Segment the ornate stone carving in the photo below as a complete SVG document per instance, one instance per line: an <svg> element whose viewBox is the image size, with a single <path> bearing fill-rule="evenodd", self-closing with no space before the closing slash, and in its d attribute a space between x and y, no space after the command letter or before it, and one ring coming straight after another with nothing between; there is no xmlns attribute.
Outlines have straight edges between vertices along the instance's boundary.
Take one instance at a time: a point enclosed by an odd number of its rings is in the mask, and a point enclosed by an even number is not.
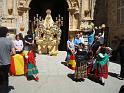
<svg viewBox="0 0 124 93"><path fill-rule="evenodd" d="M18 3L18 8L17 6L19 16L22 16L25 11L26 13L28 9L29 10L28 4L28 0L19 0Z"/></svg>
<svg viewBox="0 0 124 93"><path fill-rule="evenodd" d="M71 8L70 6L69 10L71 14L75 14L79 13L79 6L77 0L71 0Z"/></svg>
<svg viewBox="0 0 124 93"><path fill-rule="evenodd" d="M39 54L44 53L49 53L50 55L54 55L58 53L58 46L60 42L61 33L61 29L58 27L56 23L55 24L51 16L51 11L49 10L48 9L46 13L47 13L45 20L40 21L37 28L36 29L35 31L36 37L35 36L36 41L37 45L38 43L38 48Z"/></svg>

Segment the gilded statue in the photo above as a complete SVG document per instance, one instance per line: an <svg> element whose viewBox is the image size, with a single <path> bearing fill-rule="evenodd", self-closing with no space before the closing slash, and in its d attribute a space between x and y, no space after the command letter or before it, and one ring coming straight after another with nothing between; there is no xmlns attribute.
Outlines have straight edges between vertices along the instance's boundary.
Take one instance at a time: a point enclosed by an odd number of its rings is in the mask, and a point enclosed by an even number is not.
<svg viewBox="0 0 124 93"><path fill-rule="evenodd" d="M37 28L35 30L36 37L35 37L37 45L38 45L38 50L39 54L43 53L47 54L45 53L52 55L57 55L58 53L58 46L60 42L61 32L60 26L59 28L58 26L53 20L51 15L51 11L49 8L46 12L47 14L45 18L45 20L40 21Z"/></svg>

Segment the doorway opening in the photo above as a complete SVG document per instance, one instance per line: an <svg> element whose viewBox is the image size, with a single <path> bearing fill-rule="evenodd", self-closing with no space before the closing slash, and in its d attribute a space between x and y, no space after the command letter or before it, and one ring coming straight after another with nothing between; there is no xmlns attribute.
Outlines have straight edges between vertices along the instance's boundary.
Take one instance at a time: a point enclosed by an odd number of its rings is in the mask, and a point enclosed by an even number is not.
<svg viewBox="0 0 124 93"><path fill-rule="evenodd" d="M54 21L54 23L59 14L62 18L63 16L63 26L61 28L62 32L61 34L61 38L59 46L59 51L65 51L66 49L66 43L68 38L69 22L69 15L68 6L69 8L67 1L65 0L32 0L29 6L31 9L29 11L29 20L33 21L35 15L36 17L36 14L40 14L38 15L41 16L44 20L46 15L46 10L49 9L52 11L51 14ZM31 29L31 23L29 26L29 29Z"/></svg>

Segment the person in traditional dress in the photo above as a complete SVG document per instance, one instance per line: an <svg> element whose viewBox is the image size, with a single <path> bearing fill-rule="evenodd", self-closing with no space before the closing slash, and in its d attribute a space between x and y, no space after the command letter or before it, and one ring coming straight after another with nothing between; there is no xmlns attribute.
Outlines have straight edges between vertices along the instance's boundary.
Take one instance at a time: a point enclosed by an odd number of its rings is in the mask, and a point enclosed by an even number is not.
<svg viewBox="0 0 124 93"><path fill-rule="evenodd" d="M78 47L78 49L76 55L76 64L75 77L76 81L84 81L84 79L87 75L87 66L88 54L86 48L85 50L85 45L81 43L80 43Z"/></svg>
<svg viewBox="0 0 124 93"><path fill-rule="evenodd" d="M107 80L108 76L108 64L107 64L109 60L109 57L107 53L106 52L106 48L105 47L101 47L101 50L100 48L96 58L96 66L95 75L99 77L101 81L101 84L104 85L105 83L105 79L104 81L105 77Z"/></svg>
<svg viewBox="0 0 124 93"><path fill-rule="evenodd" d="M88 52L88 56L87 69L87 75L88 75L92 74L93 70L93 65L95 60L93 55L93 51L90 49Z"/></svg>
<svg viewBox="0 0 124 93"><path fill-rule="evenodd" d="M70 56L70 55L74 55L75 51L74 41L74 37L71 35L70 34L69 39L67 42L67 55L66 59L67 63L68 63Z"/></svg>
<svg viewBox="0 0 124 93"><path fill-rule="evenodd" d="M15 46L16 53L21 53L23 51L24 45L23 47L23 42L20 38L19 35L16 35L14 43L14 48Z"/></svg>
<svg viewBox="0 0 124 93"><path fill-rule="evenodd" d="M30 52L27 52L26 56L27 54L26 62L27 60L27 66L26 64L27 68L27 72L26 69L25 70L27 73L26 76L28 80L33 79L36 81L39 81L38 72L38 70L36 64L35 56L32 50L28 51Z"/></svg>
<svg viewBox="0 0 124 93"><path fill-rule="evenodd" d="M100 45L99 37L97 36L96 35L95 40L92 45L91 48L93 52L93 56L96 57L96 52L98 49Z"/></svg>

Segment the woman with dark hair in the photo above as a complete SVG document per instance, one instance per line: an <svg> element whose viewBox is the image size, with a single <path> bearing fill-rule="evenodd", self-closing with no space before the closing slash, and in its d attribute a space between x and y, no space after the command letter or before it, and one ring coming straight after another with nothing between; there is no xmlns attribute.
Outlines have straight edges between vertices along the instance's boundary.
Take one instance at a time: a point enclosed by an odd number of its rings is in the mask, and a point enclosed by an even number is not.
<svg viewBox="0 0 124 93"><path fill-rule="evenodd" d="M6 38L6 36L8 32L8 28L4 27L0 27L0 93L8 93L8 85L9 81L8 76L10 66L10 62L11 54L15 54L14 46L12 41L10 39Z"/></svg>
<svg viewBox="0 0 124 93"><path fill-rule="evenodd" d="M107 80L108 74L108 65L107 64L109 60L109 57L107 53L106 52L106 48L105 47L101 47L99 50L99 51L96 58L96 70L95 75L99 77L102 82L102 85L106 84L105 83L104 78L106 78Z"/></svg>
<svg viewBox="0 0 124 93"><path fill-rule="evenodd" d="M7 33L9 32L8 28L4 27L0 27L0 37L6 37Z"/></svg>
<svg viewBox="0 0 124 93"><path fill-rule="evenodd" d="M27 34L24 39L25 39L25 50L29 51L30 50L32 49L32 44L33 46L34 42L33 36L31 31L28 31Z"/></svg>
<svg viewBox="0 0 124 93"><path fill-rule="evenodd" d="M21 41L22 39L23 42L24 47L25 45L25 41L22 33L17 34L19 35Z"/></svg>
<svg viewBox="0 0 124 93"><path fill-rule="evenodd" d="M76 64L75 77L76 81L84 81L84 79L87 75L87 67L88 53L86 49L85 50L85 45L81 43L79 43L76 55L75 54L76 58Z"/></svg>
<svg viewBox="0 0 124 93"><path fill-rule="evenodd" d="M24 45L23 46L23 42L20 38L19 34L17 35L16 35L14 43L15 49L17 54L18 53L22 53Z"/></svg>

